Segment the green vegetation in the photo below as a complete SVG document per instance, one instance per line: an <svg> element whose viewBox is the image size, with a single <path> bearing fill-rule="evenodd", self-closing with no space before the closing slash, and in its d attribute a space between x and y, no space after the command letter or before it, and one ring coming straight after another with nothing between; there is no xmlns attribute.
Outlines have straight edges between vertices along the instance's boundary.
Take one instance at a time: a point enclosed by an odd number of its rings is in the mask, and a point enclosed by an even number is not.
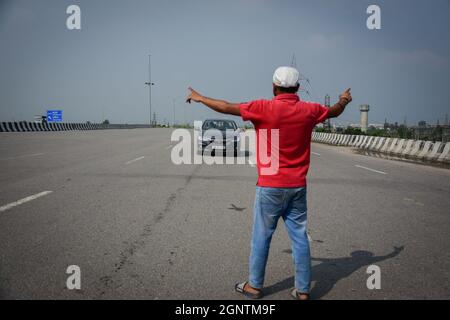
<svg viewBox="0 0 450 320"><path fill-rule="evenodd" d="M176 128L180 128L191 129L194 127L189 124L176 124L171 127Z"/></svg>
<svg viewBox="0 0 450 320"><path fill-rule="evenodd" d="M362 134L362 133L360 128L346 127L348 128L344 129L343 133L345 134L352 135L358 135Z"/></svg>
<svg viewBox="0 0 450 320"><path fill-rule="evenodd" d="M386 125L384 129L371 127L365 133L361 132L360 128L348 127L344 129L340 128L335 130L331 130L323 128L316 128L315 131L318 132L337 133L341 133L351 135L362 135L382 137L398 138L405 139L416 139L434 141L443 141L445 135L444 128L440 126L430 127L420 128L422 127L408 127L404 125L398 125L396 124L387 126Z"/></svg>

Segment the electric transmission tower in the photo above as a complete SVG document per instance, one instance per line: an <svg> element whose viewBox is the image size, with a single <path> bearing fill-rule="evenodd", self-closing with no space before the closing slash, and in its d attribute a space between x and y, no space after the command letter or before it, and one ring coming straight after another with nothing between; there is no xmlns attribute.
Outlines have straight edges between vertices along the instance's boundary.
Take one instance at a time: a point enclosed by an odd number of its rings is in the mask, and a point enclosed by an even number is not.
<svg viewBox="0 0 450 320"><path fill-rule="evenodd" d="M310 98L312 98L310 93L312 89L311 84L309 78L308 78L301 73L299 71L299 81L300 87L299 91L301 92L305 92ZM290 66L297 69L298 71L297 67L296 56L294 52L292 55Z"/></svg>

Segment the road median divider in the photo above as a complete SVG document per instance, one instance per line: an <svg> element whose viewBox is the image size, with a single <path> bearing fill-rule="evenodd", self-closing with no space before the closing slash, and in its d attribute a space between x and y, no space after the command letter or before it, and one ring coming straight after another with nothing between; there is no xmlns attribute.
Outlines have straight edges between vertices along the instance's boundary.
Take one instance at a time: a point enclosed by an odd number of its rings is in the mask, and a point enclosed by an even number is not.
<svg viewBox="0 0 450 320"><path fill-rule="evenodd" d="M450 142L430 141L384 137L380 137L363 135L351 135L335 133L313 132L312 138L312 142L321 143L338 146L350 147L359 152L367 155L371 155L379 157L398 159L424 163L443 164L450 165Z"/></svg>

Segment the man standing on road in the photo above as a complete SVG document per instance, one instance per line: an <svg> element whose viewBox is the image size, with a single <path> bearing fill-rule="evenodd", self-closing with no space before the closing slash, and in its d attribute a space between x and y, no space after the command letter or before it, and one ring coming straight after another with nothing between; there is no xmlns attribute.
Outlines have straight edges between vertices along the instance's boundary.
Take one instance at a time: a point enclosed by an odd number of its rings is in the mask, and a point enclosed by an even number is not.
<svg viewBox="0 0 450 320"><path fill-rule="evenodd" d="M251 121L255 127L257 138L257 156L258 178L254 206L254 216L249 267L249 280L235 285L235 290L250 298L257 299L263 296L262 290L271 239L280 217L284 220L291 241L295 270L295 287L291 292L292 297L299 300L309 300L311 265L310 250L307 232L306 177L309 167L312 130L318 124L329 118L337 117L343 112L347 104L352 101L350 89L346 90L334 106L327 108L321 104L302 101L297 94L299 87L299 72L293 67L278 67L273 76L273 90L274 98L270 100L258 100L239 104L205 97L191 88L186 102L199 102L220 113L241 116L244 121ZM261 160L267 157L259 147L262 138L273 151L270 157L278 162L277 171L263 174L263 169L268 166ZM270 133L262 135L262 132L277 130L278 142Z"/></svg>

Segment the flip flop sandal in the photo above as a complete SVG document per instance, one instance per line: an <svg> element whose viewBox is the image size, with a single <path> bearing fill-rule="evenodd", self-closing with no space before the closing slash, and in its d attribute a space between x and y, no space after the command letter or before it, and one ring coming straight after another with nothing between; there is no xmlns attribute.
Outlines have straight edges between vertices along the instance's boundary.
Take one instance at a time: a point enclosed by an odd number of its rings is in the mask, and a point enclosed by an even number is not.
<svg viewBox="0 0 450 320"><path fill-rule="evenodd" d="M252 293L244 290L245 285L249 282L247 281L246 281L242 283L237 283L235 286L235 291L242 294L247 297L253 299L258 299L262 298L263 294L262 294L261 290L257 293Z"/></svg>
<svg viewBox="0 0 450 320"><path fill-rule="evenodd" d="M290 294L293 299L297 300L309 300L310 298L309 294L305 293L301 293L297 291L298 290L294 288L291 292ZM308 296L305 298L307 299L302 298L302 299L299 297L299 294Z"/></svg>

